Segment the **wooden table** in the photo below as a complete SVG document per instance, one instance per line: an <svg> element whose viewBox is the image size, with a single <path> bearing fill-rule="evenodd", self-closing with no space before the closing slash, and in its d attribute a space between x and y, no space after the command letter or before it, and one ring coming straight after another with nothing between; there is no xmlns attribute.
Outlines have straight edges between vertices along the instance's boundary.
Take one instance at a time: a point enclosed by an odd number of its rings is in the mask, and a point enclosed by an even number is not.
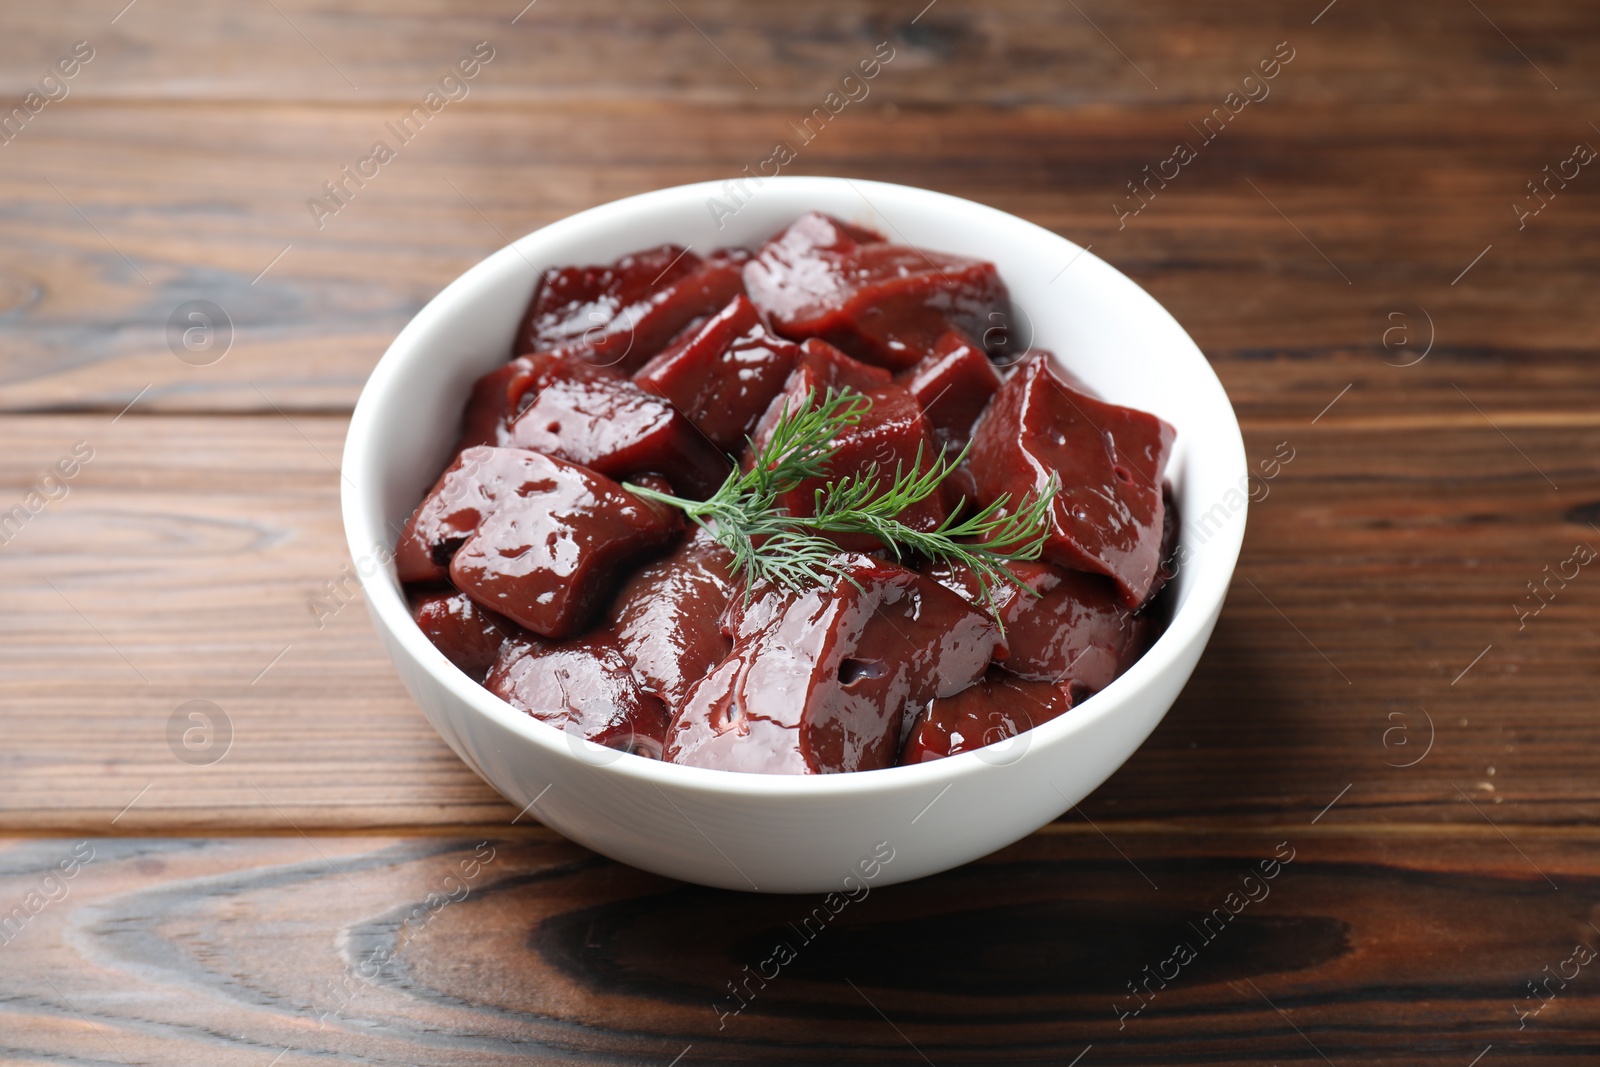
<svg viewBox="0 0 1600 1067"><path fill-rule="evenodd" d="M1138 2L741 5L705 2L345 2L61 0L0 15L0 102L27 110L0 154L0 564L0 1059L9 1064L919 1063L1548 1065L1600 1062L1600 833L1598 572L1578 562L1600 543L1599 176L1573 150L1600 143L1600 31L1582 3ZM362 381L398 328L444 283L510 238L600 201L756 166L882 41L894 57L785 171L905 181L988 202L1076 239L1147 287L1189 328L1229 388L1253 464L1288 455L1257 504L1225 615L1192 683L1144 749L1080 807L1016 846L949 874L871 893L733 1017L712 1007L813 900L733 894L677 884L606 861L529 822L456 761L403 693L352 590L338 511L340 441ZM482 40L494 58L332 215L307 207ZM189 301L212 301L232 325L183 339ZM1195 158L1134 193L1186 141ZM1225 927L1205 918L1255 892ZM1245 880L1276 854L1271 882Z"/></svg>

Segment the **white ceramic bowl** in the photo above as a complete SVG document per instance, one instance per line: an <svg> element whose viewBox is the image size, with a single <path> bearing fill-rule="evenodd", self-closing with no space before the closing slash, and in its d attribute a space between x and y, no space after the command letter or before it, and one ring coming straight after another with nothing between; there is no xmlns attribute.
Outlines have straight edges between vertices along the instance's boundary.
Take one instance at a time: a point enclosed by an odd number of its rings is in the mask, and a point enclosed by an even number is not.
<svg viewBox="0 0 1600 1067"><path fill-rule="evenodd" d="M709 183L666 189L603 205L549 225L485 259L448 286L407 325L378 364L354 411L344 454L343 519L374 623L405 684L441 736L468 765L514 804L578 843L634 866L687 881L737 890L819 892L902 881L945 870L1007 846L1067 811L1117 769L1149 735L1185 685L1218 618L1245 527L1246 462L1240 431L1228 399L1202 353L1173 318L1134 282L1080 247L1020 218L965 200L910 187L836 178L785 177L768 180L740 203L725 185ZM876 229L894 241L992 260L1011 290L1022 340L1049 349L1107 399L1156 413L1178 429L1170 474L1180 506L1188 557L1177 578L1175 617L1154 648L1113 684L1067 714L999 746L915 766L824 776L758 775L671 765L595 746L514 710L454 668L413 623L390 561L396 532L445 465L471 382L509 357L512 338L540 270L559 265L608 262L631 251L672 241L703 252L730 243L752 247L812 208Z"/></svg>

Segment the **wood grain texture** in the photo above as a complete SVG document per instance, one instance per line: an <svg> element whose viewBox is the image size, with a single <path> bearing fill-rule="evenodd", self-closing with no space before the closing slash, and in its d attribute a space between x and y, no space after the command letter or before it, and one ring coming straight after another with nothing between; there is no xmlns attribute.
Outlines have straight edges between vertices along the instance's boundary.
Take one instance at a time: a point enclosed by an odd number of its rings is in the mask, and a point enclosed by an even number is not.
<svg viewBox="0 0 1600 1067"><path fill-rule="evenodd" d="M1432 841L1326 832L1304 824L1253 834L1100 836L1080 821L1047 832L966 868L903 886L855 889L855 899L746 895L684 886L598 859L545 831L449 838L31 841L0 852L0 902L25 899L63 859L93 855L0 945L0 1054L22 1063L60 1055L79 1062L214 1064L345 1062L434 1064L747 1062L820 1063L1067 1063L1093 1046L1085 1064L1405 1064L1461 1067L1491 1044L1496 1063L1586 1063L1600 1012L1592 965L1563 985L1551 981L1539 1014L1517 1022L1540 1004L1526 985L1558 970L1577 944L1596 945L1597 843L1591 833L1564 837L1543 878L1492 834Z"/></svg>
<svg viewBox="0 0 1600 1067"><path fill-rule="evenodd" d="M86 833L298 827L328 829L492 821L505 807L449 753L405 696L381 652L348 574L336 503L342 416L14 416L0 431L0 483L15 499L78 440L96 450L69 488L0 549L0 578L13 609L0 619L9 743L0 752L0 829ZM1247 453L1259 465L1288 443L1294 454L1252 509L1243 560L1220 625L1191 685L1149 742L1088 804L1093 816L1206 827L1218 818L1275 824L1287 812L1314 814L1348 784L1341 817L1381 823L1481 823L1457 789L1493 806L1495 821L1574 825L1600 817L1593 696L1600 674L1592 653L1600 586L1577 578L1535 617L1519 622L1514 605L1533 604L1525 585L1568 557L1577 541L1600 544L1600 474L1583 466L1600 448L1600 428L1498 419L1510 442L1465 404L1444 423L1373 428L1354 389L1325 416L1247 429ZM213 700L233 722L233 745L217 763L194 768L173 757L166 721L190 699ZM1412 768L1431 733L1437 745ZM1193 523L1215 501L1192 505Z"/></svg>
<svg viewBox="0 0 1600 1067"><path fill-rule="evenodd" d="M1589 131L1580 110L1477 109L1459 117L1414 104L1374 110L1270 98L1244 111L1209 145L1189 128L1207 112L1199 106L1097 111L951 111L845 112L802 152L791 173L840 173L920 184L991 203L1069 236L1147 285L1197 337L1245 417L1311 417L1343 386L1361 379L1368 410L1414 415L1419 401L1454 412L1465 409L1451 384L1522 410L1591 415L1597 398L1584 347L1600 325L1580 266L1594 263L1600 185L1575 183L1519 233L1511 199ZM0 410L120 410L137 396L140 411L349 411L370 368L405 321L452 277L509 239L576 210L659 186L734 176L792 134L793 111L720 112L692 106L553 104L536 109L478 108L446 112L319 231L305 201L364 152L403 109L111 105L45 114L9 147L0 193L14 205L0 262ZM235 326L232 351L212 366L193 367L171 354L166 322L182 302L204 298L223 306ZM1116 215L1138 204L1126 186L1169 155L1177 139L1197 142L1202 155L1135 217ZM1449 283L1490 243L1495 246L1457 286ZM1496 151L1480 156L1465 146L1492 135ZM114 191L97 176L104 167L119 174ZM1432 340L1428 360L1408 369L1407 363Z"/></svg>
<svg viewBox="0 0 1600 1067"><path fill-rule="evenodd" d="M601 0L580 5L504 0L317 3L309 0L198 10L177 0L145 0L112 23L122 4L73 1L8 14L8 33L0 45L0 90L20 96L74 40L89 40L98 52L73 91L84 100L143 98L312 101L339 105L418 96L477 40L491 41L498 56L472 92L492 102L661 99L742 106L776 103L810 106L882 40L896 47L895 64L873 92L902 105L1078 106L1212 100L1281 40L1314 43L1328 57L1315 82L1296 91L1303 96L1378 103L1410 98L1443 104L1545 99L1554 91L1593 92L1600 52L1590 15L1579 5L1544 2L1486 8L1493 20L1468 5L1389 5L1376 0L1345 0L1319 18L1323 3L1252 0L1201 11L1178 0L1123 4L1103 0L1067 5L1041 0L964 3L957 0L829 0L807 5L743 5L727 0L677 0L672 6Z"/></svg>
<svg viewBox="0 0 1600 1067"><path fill-rule="evenodd" d="M1588 570L1534 602L1528 587L1600 534L1600 180L1587 167L1521 225L1512 207L1582 142L1600 145L1600 30L1583 4L1111 0L770 5L281 0L196 7L173 0L65 0L0 16L0 118L80 39L96 55L0 152L0 969L0 1064L888 1063L1578 1065L1600 1054L1594 969L1532 992L1583 943L1600 948L1599 581ZM454 758L402 692L346 576L337 467L349 411L370 368L407 319L451 278L508 240L577 210L664 185L728 177L761 160L882 40L895 57L785 171L908 182L992 203L1076 240L1147 287L1196 337L1236 404L1252 464L1293 455L1259 490L1227 608L1191 684L1147 744L1081 807L1000 855L850 904L814 942L799 932L817 899L751 897L681 886L605 861L524 820ZM496 56L419 137L319 230L305 203L482 39ZM233 320L232 347L206 367L175 358L165 332L174 308L214 300ZM1195 928L1283 841L1296 859L1214 940ZM1213 140L1194 129L1283 41L1295 57ZM214 761L178 759L169 724L199 699L228 726ZM719 1019L714 1003L792 931L798 957L738 1014ZM1197 957L1136 1016L1133 991L1185 940ZM1198 153L1169 183L1130 190L1182 141ZM76 449L93 451L61 491L43 475ZM44 881L78 846L95 855L70 881ZM4 516L43 488L55 496L19 525ZM481 841L495 857L461 881Z"/></svg>

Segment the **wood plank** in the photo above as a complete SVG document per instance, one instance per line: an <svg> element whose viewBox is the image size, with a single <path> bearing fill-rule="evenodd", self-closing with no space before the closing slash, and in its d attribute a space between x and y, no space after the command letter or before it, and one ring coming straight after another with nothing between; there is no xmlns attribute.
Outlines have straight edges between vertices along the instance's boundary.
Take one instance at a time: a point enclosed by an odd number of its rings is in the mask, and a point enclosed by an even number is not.
<svg viewBox="0 0 1600 1067"><path fill-rule="evenodd" d="M447 751L406 697L378 647L356 593L330 594L347 564L336 504L343 417L129 416L15 416L0 426L0 489L14 502L76 441L90 442L95 458L0 551L0 588L10 609L0 620L0 724L0 831L83 833L472 824L498 819L504 805ZM1600 591L1585 575L1540 594L1552 602L1520 625L1514 605L1537 606L1526 586L1568 558L1576 541L1600 545L1600 477L1588 461L1600 447L1600 426L1507 425L1515 446L1488 424L1371 428L1350 396L1315 424L1248 430L1248 454L1263 463L1286 441L1295 453L1253 508L1242 564L1221 623L1194 680L1152 740L1088 804L1094 818L1203 827L1279 821L1287 811L1312 816L1349 784L1337 818L1380 824L1482 824L1457 788L1492 808L1496 822L1584 825L1600 816L1592 754L1600 736L1593 712ZM180 763L166 742L166 721L189 699L215 701L233 722L234 744L222 761L201 768ZM1425 761L1402 770L1425 746L1430 715L1436 741ZM341 608L318 626L316 602Z"/></svg>
<svg viewBox="0 0 1600 1067"><path fill-rule="evenodd" d="M1194 107L993 113L978 109L847 113L801 154L794 173L844 173L931 186L991 203L1071 236L1148 286L1208 351L1245 418L1310 419L1346 384L1370 416L1411 417L1423 408L1472 419L1459 393L1529 417L1592 420L1600 390L1593 354L1600 314L1583 281L1600 227L1600 187L1577 181L1519 234L1510 200L1589 131L1580 109L1487 106L1453 117L1414 104L1363 110L1271 98L1248 112L1120 231L1112 200L1134 205L1125 184L1168 156L1200 113ZM10 147L0 193L9 203L0 255L0 410L119 411L137 396L140 411L348 411L375 360L411 315L455 275L510 237L599 202L660 186L735 174L787 133L788 111L720 112L691 106L555 104L500 109L469 102L410 147L319 232L304 201L379 135L394 109L125 104L49 112ZM226 308L236 328L232 350L213 366L191 367L169 351L165 324L182 302L207 298ZM1493 247L1456 286L1450 283L1489 244Z"/></svg>
<svg viewBox="0 0 1600 1067"><path fill-rule="evenodd" d="M1593 1053L1600 1001L1592 972L1571 962L1575 943L1595 947L1594 904L1600 889L1600 844L1591 831L1540 841L1539 873L1494 834L1431 841L1321 831L1302 822L1290 828L1220 835L1116 835L1116 850L1086 825L1064 826L955 872L896 887L851 884L853 898L756 896L684 886L602 860L545 832L452 839L347 837L15 842L0 853L0 903L13 911L0 976L0 1043L9 1062L267 1063L398 1062L417 1064L752 1062L951 1063L1297 1064L1405 1064L1463 1067L1492 1044L1494 1063L1584 1063Z"/></svg>
<svg viewBox="0 0 1600 1067"><path fill-rule="evenodd" d="M739 1063L1576 1064L1596 1058L1600 1002L1589 968L1555 979L1577 944L1600 947L1596 690L1600 595L1587 574L1529 591L1600 530L1600 306L1593 298L1600 196L1587 169L1521 230L1510 206L1593 130L1600 33L1582 5L1178 4L837 0L759 9L720 0L464 3L286 0L200 9L171 0L64 1L9 10L0 43L0 108L10 108L77 39L92 41L96 58L0 154L0 518L76 447L94 456L0 547L0 1064ZM348 412L370 368L402 324L443 284L510 237L599 202L665 185L730 176L763 158L882 39L896 57L787 171L907 181L988 202L1083 242L1155 293L1206 350L1240 412L1251 462L1295 456L1258 489L1243 557L1222 621L1193 681L1148 744L1078 810L985 861L825 911L815 898L738 895L676 884L601 859L516 815L434 736L389 669L346 574L336 470ZM470 92L320 231L304 203L480 39L497 50ZM237 328L228 356L202 368L175 359L163 335L173 308L192 298L222 303ZM1297 50L1270 93L1203 145L1196 124L1282 39ZM215 763L180 760L168 724L190 700L214 702L232 736ZM1182 139L1200 153L1135 216L1128 186ZM735 1015L728 992L791 937L798 954ZM1294 849L1265 898L1221 919L1262 859ZM1155 977L1183 942L1196 954L1167 985ZM75 877L47 882L78 851Z"/></svg>
<svg viewBox="0 0 1600 1067"><path fill-rule="evenodd" d="M504 803L460 764L406 697L376 641L349 573L338 513L338 462L344 426L343 418L143 419L130 415L113 424L107 417L12 420L3 480L15 499L77 441L90 442L95 456L68 485L68 495L33 518L0 553L0 576L11 604L0 641L7 740L1 802L13 827L50 823L57 804L80 809L69 821L103 830L199 819L225 826L260 822L320 824L299 812L321 804L348 826L497 816ZM168 743L167 724L182 703L196 699L217 702L233 725L233 747L219 764L195 766L178 761ZM296 815L280 817L269 805L292 801ZM112 827L110 819L138 795L140 802ZM88 757L98 733L108 747ZM401 798L391 786L411 781Z"/></svg>
<svg viewBox="0 0 1600 1067"><path fill-rule="evenodd" d="M178 0L141 0L119 16L120 6L73 0L11 14L0 50L0 93L20 97L75 40L89 39L97 55L73 83L71 99L295 100L337 104L420 97L477 40L491 41L497 56L472 85L473 98L498 102L656 98L734 105L817 106L849 69L887 39L897 51L892 64L871 84L872 98L919 106L960 104L1077 106L1217 100L1285 39L1304 54L1316 84L1284 91L1352 103L1417 98L1442 106L1513 100L1550 104L1558 93L1593 90L1600 45L1592 20L1577 5L1535 4L1493 9L1493 20L1467 6L1388 5L1350 0L1319 16L1325 4L1250 0L1200 12L1176 0L1154 0L1134 6L1095 0L1072 10L1044 0L822 2L754 10L722 0L678 0L674 7L605 0L580 5L479 0L456 4L353 2L334 6L303 0L198 11Z"/></svg>

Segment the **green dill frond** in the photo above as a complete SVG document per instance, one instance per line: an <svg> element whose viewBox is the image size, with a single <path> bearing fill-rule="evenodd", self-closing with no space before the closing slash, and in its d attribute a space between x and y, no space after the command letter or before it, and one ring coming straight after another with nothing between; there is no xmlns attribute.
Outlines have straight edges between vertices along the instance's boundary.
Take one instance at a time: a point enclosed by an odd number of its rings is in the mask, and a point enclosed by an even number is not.
<svg viewBox="0 0 1600 1067"><path fill-rule="evenodd" d="M909 473L898 464L892 478L882 478L877 466L830 482L815 492L812 516L793 516L777 500L810 480L825 477L838 434L860 422L873 406L871 398L854 390L828 390L819 403L811 390L799 408L783 412L748 472L734 471L706 501L693 501L628 483L625 488L641 497L669 504L706 529L732 554L734 571L744 577L748 589L761 580L796 590L822 584L843 573L833 535L862 534L875 538L899 559L916 554L972 569L986 606L992 610L994 584L1018 584L1004 565L1008 561L1037 559L1048 536L1050 512L1060 481L1053 473L1043 491L1024 497L1012 512L1008 495L963 518L960 506L934 531L916 530L899 521L898 515L931 496L966 458L967 449L952 458L942 452L924 468L921 447Z"/></svg>

